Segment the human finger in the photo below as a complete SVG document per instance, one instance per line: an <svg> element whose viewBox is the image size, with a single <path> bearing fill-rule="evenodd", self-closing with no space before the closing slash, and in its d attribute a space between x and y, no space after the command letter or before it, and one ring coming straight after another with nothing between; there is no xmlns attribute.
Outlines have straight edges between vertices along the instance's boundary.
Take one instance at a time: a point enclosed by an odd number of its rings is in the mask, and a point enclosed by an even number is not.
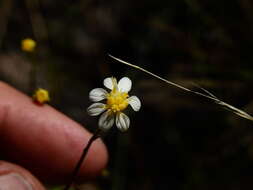
<svg viewBox="0 0 253 190"><path fill-rule="evenodd" d="M82 150L91 136L91 134L77 123L67 117L50 106L48 105L39 106L32 102L31 98L16 90L3 82L0 82L0 150L8 159L27 168L36 175L44 179L57 180L62 180L66 178L72 170L79 157L81 154ZM81 168L80 173L80 177L88 177L96 175L104 168L107 162L107 152L105 147L101 140L96 140L92 145L88 153L85 163Z"/></svg>

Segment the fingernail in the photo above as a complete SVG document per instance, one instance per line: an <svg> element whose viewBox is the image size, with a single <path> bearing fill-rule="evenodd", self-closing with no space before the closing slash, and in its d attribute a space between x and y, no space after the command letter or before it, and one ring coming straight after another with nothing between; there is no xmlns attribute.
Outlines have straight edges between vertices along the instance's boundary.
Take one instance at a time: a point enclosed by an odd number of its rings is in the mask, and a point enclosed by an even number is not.
<svg viewBox="0 0 253 190"><path fill-rule="evenodd" d="M33 188L31 184L26 181L24 177L16 173L8 173L8 174L0 176L0 190L33 190Z"/></svg>

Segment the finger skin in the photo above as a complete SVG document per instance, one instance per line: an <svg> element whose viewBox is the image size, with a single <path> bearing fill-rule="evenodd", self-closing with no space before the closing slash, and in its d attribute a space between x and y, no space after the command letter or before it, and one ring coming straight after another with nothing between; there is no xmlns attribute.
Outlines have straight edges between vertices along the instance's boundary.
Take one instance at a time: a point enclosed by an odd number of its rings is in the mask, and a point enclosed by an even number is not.
<svg viewBox="0 0 253 190"><path fill-rule="evenodd" d="M25 95L6 84L0 81L0 151L10 160L23 166L42 179L54 181L63 180L67 178L78 160L84 147L91 136L91 134L78 124L64 115L60 113L50 106L46 105L40 106L34 103L31 98ZM96 140L92 145L88 153L85 163L82 167L80 173L80 178L85 178L96 175L105 167L108 157L106 149L101 140Z"/></svg>
<svg viewBox="0 0 253 190"><path fill-rule="evenodd" d="M9 163L4 161L0 161L0 179L3 176L11 175L12 174L16 175L21 176L22 179L24 179L26 184L27 184L35 190L46 190L38 180L28 171L21 167L14 164ZM11 183L12 181L8 182ZM1 182L0 185L1 187Z"/></svg>

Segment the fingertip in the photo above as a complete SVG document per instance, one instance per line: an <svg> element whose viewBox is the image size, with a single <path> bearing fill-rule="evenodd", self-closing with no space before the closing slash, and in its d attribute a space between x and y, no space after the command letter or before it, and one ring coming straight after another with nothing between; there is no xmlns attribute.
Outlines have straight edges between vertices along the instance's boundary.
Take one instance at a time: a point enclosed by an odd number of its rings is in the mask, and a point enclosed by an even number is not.
<svg viewBox="0 0 253 190"><path fill-rule="evenodd" d="M45 189L42 185L30 172L23 168L17 165L3 161L0 161L0 189L10 189L29 190L45 190Z"/></svg>

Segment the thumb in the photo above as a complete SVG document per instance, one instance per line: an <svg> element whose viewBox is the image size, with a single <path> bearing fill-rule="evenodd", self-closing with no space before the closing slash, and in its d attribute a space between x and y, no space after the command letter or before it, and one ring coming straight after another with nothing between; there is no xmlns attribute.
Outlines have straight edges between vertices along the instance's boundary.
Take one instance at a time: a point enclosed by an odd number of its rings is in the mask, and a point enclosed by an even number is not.
<svg viewBox="0 0 253 190"><path fill-rule="evenodd" d="M3 190L45 190L45 189L37 179L29 172L23 168L14 164L9 163L4 161L0 161L0 189Z"/></svg>

